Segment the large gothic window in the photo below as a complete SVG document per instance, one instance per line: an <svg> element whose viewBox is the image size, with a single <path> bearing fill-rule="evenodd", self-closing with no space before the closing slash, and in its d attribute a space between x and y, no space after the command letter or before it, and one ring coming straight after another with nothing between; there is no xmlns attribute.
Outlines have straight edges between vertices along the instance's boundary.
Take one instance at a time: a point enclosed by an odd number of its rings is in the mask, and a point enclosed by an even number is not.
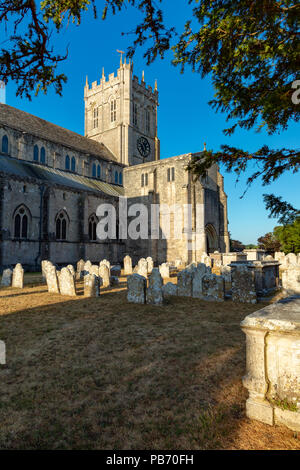
<svg viewBox="0 0 300 470"><path fill-rule="evenodd" d="M117 185L118 183L118 173L119 172L115 171L115 176L114 181Z"/></svg>
<svg viewBox="0 0 300 470"><path fill-rule="evenodd" d="M71 160L71 171L74 172L76 171L76 161L74 155Z"/></svg>
<svg viewBox="0 0 300 470"><path fill-rule="evenodd" d="M68 221L66 213L63 211L62 211L57 215L56 220L56 240L66 240L67 238L67 229Z"/></svg>
<svg viewBox="0 0 300 470"><path fill-rule="evenodd" d="M65 160L65 168L66 170L70 170L70 159L69 155L66 155Z"/></svg>
<svg viewBox="0 0 300 470"><path fill-rule="evenodd" d="M97 170L97 178L100 179L101 177L101 167L98 163Z"/></svg>
<svg viewBox="0 0 300 470"><path fill-rule="evenodd" d="M39 161L39 149L37 145L34 146L33 155L33 160L35 161Z"/></svg>
<svg viewBox="0 0 300 470"><path fill-rule="evenodd" d="M98 220L94 213L93 215L90 216L89 221L89 237L90 241L96 241L97 239L96 229L98 221Z"/></svg>
<svg viewBox="0 0 300 470"><path fill-rule="evenodd" d="M24 206L22 204L22 206L18 208L14 215L14 238L23 239L27 239L28 237L29 221L29 213L28 209Z"/></svg>
<svg viewBox="0 0 300 470"><path fill-rule="evenodd" d="M4 135L2 138L2 153L6 153L7 155L8 151L8 139L7 135Z"/></svg>
<svg viewBox="0 0 300 470"><path fill-rule="evenodd" d="M96 178L96 171L97 173L96 165L97 164L93 163L92 168L92 177Z"/></svg>
<svg viewBox="0 0 300 470"><path fill-rule="evenodd" d="M119 175L119 184L122 185L123 183L122 172L120 172Z"/></svg>

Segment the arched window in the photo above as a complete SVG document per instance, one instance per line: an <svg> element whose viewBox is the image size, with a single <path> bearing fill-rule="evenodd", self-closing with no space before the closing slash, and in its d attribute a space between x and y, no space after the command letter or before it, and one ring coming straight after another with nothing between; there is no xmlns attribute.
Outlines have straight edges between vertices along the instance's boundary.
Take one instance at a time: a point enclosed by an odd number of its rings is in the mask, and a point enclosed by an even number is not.
<svg viewBox="0 0 300 470"><path fill-rule="evenodd" d="M118 183L118 173L119 172L115 171L115 176L114 181L117 185Z"/></svg>
<svg viewBox="0 0 300 470"><path fill-rule="evenodd" d="M8 139L7 135L4 135L2 138L2 153L6 153L7 155L8 151Z"/></svg>
<svg viewBox="0 0 300 470"><path fill-rule="evenodd" d="M29 238L28 237L29 217L29 212L27 208L23 206L20 206L15 213L14 218L14 238L25 239Z"/></svg>
<svg viewBox="0 0 300 470"><path fill-rule="evenodd" d="M113 99L111 101L111 122L115 122L116 120L116 101L117 100Z"/></svg>
<svg viewBox="0 0 300 470"><path fill-rule="evenodd" d="M122 185L123 184L122 181L122 172L120 172L119 175L119 184Z"/></svg>
<svg viewBox="0 0 300 470"><path fill-rule="evenodd" d="M66 170L70 170L70 159L69 155L66 155L65 160L65 168Z"/></svg>
<svg viewBox="0 0 300 470"><path fill-rule="evenodd" d="M39 161L39 149L37 145L34 146L33 156L33 160L35 161Z"/></svg>
<svg viewBox="0 0 300 470"><path fill-rule="evenodd" d="M67 238L67 222L68 222L66 213L63 211L62 211L57 215L56 220L56 240L66 240Z"/></svg>
<svg viewBox="0 0 300 470"><path fill-rule="evenodd" d="M98 221L98 220L94 213L93 215L90 216L89 221L89 237L90 241L96 241L97 239L96 229Z"/></svg>
<svg viewBox="0 0 300 470"><path fill-rule="evenodd" d="M41 147L40 154L40 162L44 164L46 163L46 155L45 148L43 147Z"/></svg>
<svg viewBox="0 0 300 470"><path fill-rule="evenodd" d="M96 165L97 164L93 163L92 170L92 177L96 178Z"/></svg>
<svg viewBox="0 0 300 470"><path fill-rule="evenodd" d="M101 167L99 164L97 167L97 178L99 178L100 180L101 176Z"/></svg>
<svg viewBox="0 0 300 470"><path fill-rule="evenodd" d="M71 160L71 171L74 172L76 171L76 161L74 155Z"/></svg>

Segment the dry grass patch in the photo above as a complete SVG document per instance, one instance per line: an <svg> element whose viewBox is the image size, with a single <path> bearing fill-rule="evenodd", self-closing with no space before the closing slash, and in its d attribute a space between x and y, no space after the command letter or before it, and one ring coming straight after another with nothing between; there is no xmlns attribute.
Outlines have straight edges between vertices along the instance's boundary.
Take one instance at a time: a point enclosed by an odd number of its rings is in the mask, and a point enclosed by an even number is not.
<svg viewBox="0 0 300 470"><path fill-rule="evenodd" d="M38 275L26 276L25 290L0 289L0 336L7 344L7 365L0 368L0 449L247 449L300 449L300 443L289 430L281 427L271 427L246 419L244 409L246 393L241 384L245 361L245 338L239 327L240 320L259 306L241 304L204 302L194 299L174 298L164 307L140 306L127 303L124 279L119 288L104 290L100 298L86 299L82 296L71 298L48 294Z"/></svg>

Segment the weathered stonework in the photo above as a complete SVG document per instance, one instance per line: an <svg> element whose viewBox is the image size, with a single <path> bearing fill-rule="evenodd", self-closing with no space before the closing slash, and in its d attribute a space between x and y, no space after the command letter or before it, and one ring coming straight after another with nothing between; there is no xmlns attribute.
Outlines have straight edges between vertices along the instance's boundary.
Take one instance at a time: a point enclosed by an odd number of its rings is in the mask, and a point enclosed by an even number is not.
<svg viewBox="0 0 300 470"><path fill-rule="evenodd" d="M127 275L131 275L132 273L132 260L130 256L128 255L127 254L124 258L123 262L124 264L124 274Z"/></svg>
<svg viewBox="0 0 300 470"><path fill-rule="evenodd" d="M282 274L282 286L285 291L290 294L300 294L300 265L292 265L290 264Z"/></svg>
<svg viewBox="0 0 300 470"><path fill-rule="evenodd" d="M281 300L247 316L241 324L242 329L246 335L247 349L247 371L243 381L244 386L248 389L249 397L246 403L246 413L249 418L258 420L271 425L276 424L283 424L295 431L300 431L300 361L299 357L300 345L300 295Z"/></svg>
<svg viewBox="0 0 300 470"><path fill-rule="evenodd" d="M61 295L72 296L76 296L76 292L74 276L72 274L69 270L69 269L65 267L60 271L59 278L59 288Z"/></svg>
<svg viewBox="0 0 300 470"><path fill-rule="evenodd" d="M11 286L12 280L13 271L9 268L8 268L4 270L2 275L1 286L6 287L7 287Z"/></svg>
<svg viewBox="0 0 300 470"><path fill-rule="evenodd" d="M220 302L224 301L225 297L224 279L222 276L218 276L214 274L208 273L203 276L202 281L202 290L203 300Z"/></svg>
<svg viewBox="0 0 300 470"><path fill-rule="evenodd" d="M149 276L149 283L146 294L146 303L149 304L158 305L162 305L163 303L163 292L162 288L163 284L163 280L158 268L153 268L151 273Z"/></svg>
<svg viewBox="0 0 300 470"><path fill-rule="evenodd" d="M167 284L163 285L162 289L163 291L163 296L165 297L172 296L176 296L177 294L177 285L172 283L173 282L168 282Z"/></svg>
<svg viewBox="0 0 300 470"><path fill-rule="evenodd" d="M12 281L12 287L19 288L21 288L22 289L24 285L24 269L23 269L21 264L19 263L18 263L13 270Z"/></svg>
<svg viewBox="0 0 300 470"><path fill-rule="evenodd" d="M96 297L100 296L100 277L92 273L84 276L84 296L89 297Z"/></svg>
<svg viewBox="0 0 300 470"><path fill-rule="evenodd" d="M46 280L49 294L50 293L59 293L59 285L58 278L56 270L56 267L49 263L45 269Z"/></svg>
<svg viewBox="0 0 300 470"><path fill-rule="evenodd" d="M254 271L250 269L247 265L239 265L231 264L232 290L232 299L234 302L251 303L257 303L257 298L255 286L255 278Z"/></svg>
<svg viewBox="0 0 300 470"><path fill-rule="evenodd" d="M99 275L102 279L102 284L104 288L109 287L110 285L110 271L107 265L108 264L101 264L99 267Z"/></svg>
<svg viewBox="0 0 300 470"><path fill-rule="evenodd" d="M178 297L179 296L184 296L191 297L192 295L192 285L193 273L192 271L188 269L184 269L178 273L177 290Z"/></svg>

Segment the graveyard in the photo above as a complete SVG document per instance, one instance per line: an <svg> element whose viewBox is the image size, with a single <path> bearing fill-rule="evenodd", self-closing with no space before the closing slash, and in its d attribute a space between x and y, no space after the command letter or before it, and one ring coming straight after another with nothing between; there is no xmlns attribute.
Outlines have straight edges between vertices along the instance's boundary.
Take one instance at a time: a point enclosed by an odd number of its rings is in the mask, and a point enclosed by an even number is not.
<svg viewBox="0 0 300 470"><path fill-rule="evenodd" d="M171 266L167 262L156 268L150 259L141 259L134 268L130 257L124 258L123 266L113 266L105 259L97 265L80 260L76 266L58 267L47 261L42 263L41 272L24 274L22 266L17 266L0 287L0 338L6 342L7 363L1 366L0 449L261 449L300 449L299 435L294 427L275 422L271 425L247 416L245 403L248 397L248 388L242 380L246 366L246 339L240 325L248 315L274 304L279 299L288 297L298 281L293 271L298 271L298 259L276 255L284 268L279 277L278 260L266 260L265 275L255 275L252 261L233 261L234 255L220 257L216 254L202 258L203 263ZM253 291L250 296L244 295L249 286Z"/></svg>

